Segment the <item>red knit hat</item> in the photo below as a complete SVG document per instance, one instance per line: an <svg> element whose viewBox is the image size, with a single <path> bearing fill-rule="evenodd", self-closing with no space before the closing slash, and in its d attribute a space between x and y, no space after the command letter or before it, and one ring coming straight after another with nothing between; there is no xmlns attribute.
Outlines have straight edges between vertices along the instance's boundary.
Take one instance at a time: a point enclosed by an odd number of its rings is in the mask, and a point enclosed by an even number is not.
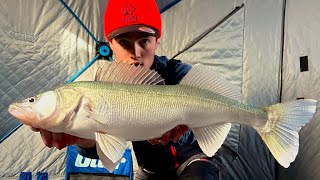
<svg viewBox="0 0 320 180"><path fill-rule="evenodd" d="M104 18L104 34L107 39L111 39L117 35L129 32L144 32L156 37L159 38L161 37L162 29L160 12L159 11L155 0L109 0L105 11Z"/></svg>

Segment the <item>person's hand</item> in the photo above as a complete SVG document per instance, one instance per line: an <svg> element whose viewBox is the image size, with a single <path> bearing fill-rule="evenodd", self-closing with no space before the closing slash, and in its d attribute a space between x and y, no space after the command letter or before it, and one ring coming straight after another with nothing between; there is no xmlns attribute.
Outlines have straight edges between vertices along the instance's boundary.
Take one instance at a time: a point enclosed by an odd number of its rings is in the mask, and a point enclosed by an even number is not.
<svg viewBox="0 0 320 180"><path fill-rule="evenodd" d="M173 142L177 142L183 134L185 134L188 130L189 129L188 126L184 125L179 125L177 126L171 130L162 135L162 137L149 140L148 139L149 143L153 144L161 143L163 145L167 144L171 139Z"/></svg>
<svg viewBox="0 0 320 180"><path fill-rule="evenodd" d="M95 141L81 138L64 133L55 133L42 129L31 127L31 131L32 130L35 132L40 132L43 142L47 147L52 148L50 147L55 147L60 150L70 145L76 144L83 148L93 147L95 143Z"/></svg>

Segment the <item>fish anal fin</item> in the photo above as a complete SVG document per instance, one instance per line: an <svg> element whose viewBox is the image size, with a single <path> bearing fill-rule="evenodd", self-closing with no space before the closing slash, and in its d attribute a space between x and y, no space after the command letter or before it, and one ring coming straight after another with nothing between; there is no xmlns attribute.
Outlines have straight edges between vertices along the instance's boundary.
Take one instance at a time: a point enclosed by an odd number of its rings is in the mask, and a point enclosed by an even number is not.
<svg viewBox="0 0 320 180"><path fill-rule="evenodd" d="M197 87L203 89L209 90L210 91L221 95L224 96L241 101L242 99L241 89L224 78L220 73L216 72L211 68L201 64L195 64L191 69L183 78L180 83L181 84Z"/></svg>
<svg viewBox="0 0 320 180"><path fill-rule="evenodd" d="M225 124L221 124L198 128L193 128L192 130L196 138L199 145L202 150L207 156L212 157L218 150L221 147L229 132L231 127L231 123L227 123Z"/></svg>

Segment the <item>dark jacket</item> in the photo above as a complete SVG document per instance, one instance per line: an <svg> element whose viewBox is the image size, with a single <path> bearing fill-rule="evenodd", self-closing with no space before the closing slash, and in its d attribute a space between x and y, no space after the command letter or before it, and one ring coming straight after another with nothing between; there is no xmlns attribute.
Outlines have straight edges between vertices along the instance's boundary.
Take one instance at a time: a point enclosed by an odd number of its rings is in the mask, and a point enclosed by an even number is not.
<svg viewBox="0 0 320 180"><path fill-rule="evenodd" d="M161 144L152 145L147 141L143 141L133 142L133 147L139 166L148 171L164 174L170 171L175 172L176 167L181 164L191 156L196 154L202 152L194 138L193 132L189 131L181 137L179 141L175 143L171 142L166 145L159 145ZM165 80L166 85L174 85L178 84L191 68L191 66L182 62L178 60L169 60L163 56L155 56L154 62L151 68L157 71ZM94 158L98 159L98 157L95 148L83 149L76 147L77 152L85 157Z"/></svg>

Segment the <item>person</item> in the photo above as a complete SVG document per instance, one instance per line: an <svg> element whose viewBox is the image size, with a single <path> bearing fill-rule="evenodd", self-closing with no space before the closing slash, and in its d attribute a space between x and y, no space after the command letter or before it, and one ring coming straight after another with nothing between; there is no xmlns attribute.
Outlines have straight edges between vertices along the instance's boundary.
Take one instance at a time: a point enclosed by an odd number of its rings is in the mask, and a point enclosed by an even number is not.
<svg viewBox="0 0 320 180"><path fill-rule="evenodd" d="M141 65L156 71L165 79L165 84L170 85L178 84L183 77L191 69L191 65L173 59L169 60L164 56L156 56L155 52L159 44L159 40L162 35L162 26L161 17L155 0L109 0L106 9L104 17L104 34L114 54L115 61L125 61L135 65ZM219 179L219 162L217 157L206 157L202 152L197 142L192 133L186 126L181 125L174 128L159 138L146 141L142 141L132 142L134 152L136 156L139 168L135 174L135 179ZM41 129L32 128L35 131L39 131L45 145L49 147L56 147L60 149L70 145L76 144L76 150L83 156L91 158L98 158L95 147L95 141L83 139L63 133L54 133Z"/></svg>

